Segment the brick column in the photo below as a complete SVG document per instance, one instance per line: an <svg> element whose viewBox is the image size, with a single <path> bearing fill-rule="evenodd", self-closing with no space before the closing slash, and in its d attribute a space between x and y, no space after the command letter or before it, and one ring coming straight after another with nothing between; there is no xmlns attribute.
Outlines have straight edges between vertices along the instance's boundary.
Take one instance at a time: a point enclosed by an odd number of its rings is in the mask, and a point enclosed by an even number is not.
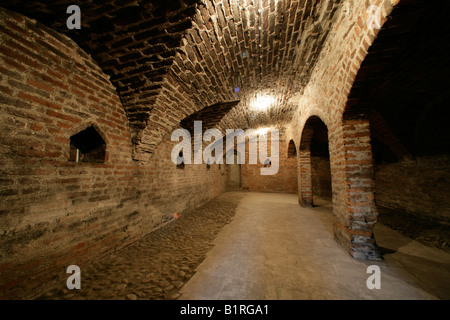
<svg viewBox="0 0 450 320"><path fill-rule="evenodd" d="M299 204L304 207L312 207L313 203L312 185L311 172L311 157L310 150L301 150L299 157L298 156L299 162L299 173L300 177L299 182Z"/></svg>
<svg viewBox="0 0 450 320"><path fill-rule="evenodd" d="M310 148L313 131L313 129L306 124L302 134L298 156L298 165L299 175L298 173L299 181L298 187L299 193L299 204L303 207L312 207L313 205L312 181L311 176L311 155Z"/></svg>
<svg viewBox="0 0 450 320"><path fill-rule="evenodd" d="M353 257L359 259L380 260L381 256L377 248L373 232L373 228L377 220L378 215L374 199L375 186L372 151L370 140L370 130L368 119L358 119L344 120L338 137L333 144L339 146L340 152L332 170L340 178L336 183L340 184L339 188L333 188L334 201L334 233L337 240Z"/></svg>

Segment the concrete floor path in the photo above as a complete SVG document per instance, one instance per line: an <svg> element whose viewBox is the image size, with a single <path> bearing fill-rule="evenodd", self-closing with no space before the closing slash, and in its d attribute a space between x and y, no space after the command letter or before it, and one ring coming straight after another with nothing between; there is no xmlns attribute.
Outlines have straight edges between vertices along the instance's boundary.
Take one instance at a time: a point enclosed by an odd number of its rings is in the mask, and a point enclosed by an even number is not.
<svg viewBox="0 0 450 320"><path fill-rule="evenodd" d="M224 198L238 196L242 197L232 222L224 227L214 241L214 246L205 259L198 267L195 274L180 290L180 300L206 300L211 299L226 300L230 299L247 300L280 299L284 300L323 299L396 299L450 299L450 254L435 248L427 247L392 230L381 224L377 224L374 231L377 243L385 253L383 261L354 260L334 240L332 230L332 204L325 201L316 201L320 205L310 209L299 207L296 195L286 194L256 193L242 193L230 192L219 196ZM373 264L380 268L380 289L369 289L366 282L373 273L367 273L367 268Z"/></svg>

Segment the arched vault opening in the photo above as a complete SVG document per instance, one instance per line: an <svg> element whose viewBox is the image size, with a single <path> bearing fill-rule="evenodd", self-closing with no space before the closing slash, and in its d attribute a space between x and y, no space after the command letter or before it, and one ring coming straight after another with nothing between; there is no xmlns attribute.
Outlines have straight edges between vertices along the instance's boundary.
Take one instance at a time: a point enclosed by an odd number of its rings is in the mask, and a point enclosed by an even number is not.
<svg viewBox="0 0 450 320"><path fill-rule="evenodd" d="M311 207L318 204L321 199L331 201L332 190L331 189L331 179L330 162L328 142L328 130L325 124L319 117L313 116L307 120L303 129L300 144L298 157L299 161L299 204L305 207Z"/></svg>

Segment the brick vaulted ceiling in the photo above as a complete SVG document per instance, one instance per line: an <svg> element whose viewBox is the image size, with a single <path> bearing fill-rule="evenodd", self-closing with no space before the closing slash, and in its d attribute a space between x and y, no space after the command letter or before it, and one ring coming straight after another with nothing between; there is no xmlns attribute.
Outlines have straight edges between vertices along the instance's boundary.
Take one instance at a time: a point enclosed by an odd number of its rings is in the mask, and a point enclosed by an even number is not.
<svg viewBox="0 0 450 320"><path fill-rule="evenodd" d="M51 28L70 37L93 58L110 78L123 103L130 125L134 130L135 154L151 154L162 137L179 125L182 120L196 113L204 115L207 111L216 116L207 116L211 124L220 128L244 128L282 124L290 120L294 106L289 99L300 92L307 82L342 1L338 0L128 0L31 1L10 0L2 6L30 17ZM66 26L67 6L77 4L81 10L81 30L69 30ZM267 111L258 111L251 108L258 94L272 97L272 105ZM228 105L233 101L241 101L229 111L215 112L214 106ZM135 156L136 161L145 157Z"/></svg>

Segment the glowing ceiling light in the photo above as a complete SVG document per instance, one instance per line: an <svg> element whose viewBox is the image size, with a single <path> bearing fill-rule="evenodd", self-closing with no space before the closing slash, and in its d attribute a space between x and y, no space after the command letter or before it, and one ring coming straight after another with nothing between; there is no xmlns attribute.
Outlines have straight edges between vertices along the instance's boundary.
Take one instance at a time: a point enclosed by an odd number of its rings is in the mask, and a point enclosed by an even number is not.
<svg viewBox="0 0 450 320"><path fill-rule="evenodd" d="M271 106L275 101L274 97L266 95L258 95L251 105L252 109L259 111L263 111L269 109Z"/></svg>
<svg viewBox="0 0 450 320"><path fill-rule="evenodd" d="M265 128L260 128L256 130L257 135L263 135L267 134L267 132L272 128L267 127Z"/></svg>

